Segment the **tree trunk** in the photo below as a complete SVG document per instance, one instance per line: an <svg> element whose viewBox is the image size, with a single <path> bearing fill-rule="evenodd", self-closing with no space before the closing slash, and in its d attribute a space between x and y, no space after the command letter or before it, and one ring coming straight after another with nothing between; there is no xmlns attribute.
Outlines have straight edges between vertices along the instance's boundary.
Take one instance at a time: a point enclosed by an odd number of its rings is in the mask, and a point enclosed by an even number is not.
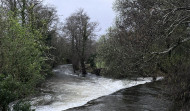
<svg viewBox="0 0 190 111"><path fill-rule="evenodd" d="M83 57L80 62L81 62L81 64L82 76L85 77L87 73L86 70L85 65Z"/></svg>
<svg viewBox="0 0 190 111"><path fill-rule="evenodd" d="M71 48L72 52L72 60L71 58L72 62L74 73L76 73L76 67L75 62L74 58L75 60L74 53L75 53L74 48L74 37L71 38L71 44L72 42L71 46L72 44Z"/></svg>
<svg viewBox="0 0 190 111"><path fill-rule="evenodd" d="M73 54L72 61L72 63L74 72L75 74L78 69L79 71L79 59L76 54Z"/></svg>
<svg viewBox="0 0 190 111"><path fill-rule="evenodd" d="M86 26L85 26L83 38L82 45L82 52L81 56L82 54L81 61L82 75L85 76L87 74L85 66L85 62L84 64L85 60L84 57L85 59L85 51L87 39L86 32Z"/></svg>
<svg viewBox="0 0 190 111"><path fill-rule="evenodd" d="M22 0L23 5L22 3L21 15L22 21L22 26L24 26L26 22L25 21L25 14L26 4L26 0Z"/></svg>

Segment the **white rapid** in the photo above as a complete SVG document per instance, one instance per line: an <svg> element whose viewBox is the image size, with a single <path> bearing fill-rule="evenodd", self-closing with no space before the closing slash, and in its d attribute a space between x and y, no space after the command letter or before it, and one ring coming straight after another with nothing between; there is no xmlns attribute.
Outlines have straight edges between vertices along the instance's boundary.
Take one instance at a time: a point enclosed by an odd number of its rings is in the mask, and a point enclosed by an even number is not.
<svg viewBox="0 0 190 111"><path fill-rule="evenodd" d="M72 65L63 65L56 68L53 72L55 73L55 77L54 77L50 79L44 84L44 88L41 89L42 93L38 96L31 99L30 101L33 106L31 107L37 111L62 111L67 109L84 105L89 101L99 98L99 97L108 95L113 93L119 90L141 84L144 84L152 81L152 78L140 78L136 81L130 80L124 79L126 80L115 80L102 77L94 76L96 75L89 74L84 78L74 74L72 69ZM162 78L158 78L156 79L160 79Z"/></svg>

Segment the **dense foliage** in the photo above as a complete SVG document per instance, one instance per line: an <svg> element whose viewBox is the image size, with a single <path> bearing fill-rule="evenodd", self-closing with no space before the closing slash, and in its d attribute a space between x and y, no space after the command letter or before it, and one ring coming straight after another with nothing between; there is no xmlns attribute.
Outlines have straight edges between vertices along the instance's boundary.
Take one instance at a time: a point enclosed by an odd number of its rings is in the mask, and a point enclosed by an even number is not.
<svg viewBox="0 0 190 111"><path fill-rule="evenodd" d="M19 1L12 0L8 1L4 1L4 0L0 2L0 110L7 111L9 103L15 100L20 99L35 93L37 87L51 71L50 70L50 58L49 45L50 47L49 39L51 39L51 32L50 27L52 23L54 15L54 11L52 8L46 9L37 1L25 1L27 0ZM22 106L26 111L29 106L25 108ZM43 18L39 17L43 15Z"/></svg>
<svg viewBox="0 0 190 111"><path fill-rule="evenodd" d="M7 23L5 24L7 25L0 28L4 31L1 33L1 48L0 53L1 57L0 62L1 60L1 68L0 72L1 76L0 86L1 96L0 94L1 105L6 105L14 99L18 98L23 97L32 93L37 84L42 80L45 75L41 75L42 73L42 68L45 64L45 59L42 55L44 53L40 50L44 50L45 47L40 43L41 34L37 31L36 30L34 34L30 32L30 28L24 27L21 26L18 21L10 17L6 20L1 21L1 23ZM14 97L9 100L4 103L3 103L6 98L7 97Z"/></svg>

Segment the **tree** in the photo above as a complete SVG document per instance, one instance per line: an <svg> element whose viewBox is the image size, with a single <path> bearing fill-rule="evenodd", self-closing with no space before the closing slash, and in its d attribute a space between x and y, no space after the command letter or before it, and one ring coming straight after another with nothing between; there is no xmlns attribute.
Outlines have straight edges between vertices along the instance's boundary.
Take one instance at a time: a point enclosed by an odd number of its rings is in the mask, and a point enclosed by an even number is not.
<svg viewBox="0 0 190 111"><path fill-rule="evenodd" d="M54 8L49 8L49 9L45 6L43 6L39 0L1 0L0 5L0 65L0 110L4 111L8 111L8 104L13 101L26 97L35 93L36 88L49 73L50 72L50 67L47 61L50 60L49 52L49 48L50 42L52 37L55 29L51 27L53 27L56 20L56 16L55 12L56 12Z"/></svg>
<svg viewBox="0 0 190 111"><path fill-rule="evenodd" d="M95 22L90 22L90 19L88 15L81 9L79 10L71 15L71 16L67 18L64 26L63 30L65 33L67 37L69 37L71 45L72 55L72 63L74 67L75 71L78 67L79 60L80 62L82 73L84 76L86 73L85 62L87 55L87 45L92 39L95 35L95 33L94 33L97 26L97 23Z"/></svg>
<svg viewBox="0 0 190 111"><path fill-rule="evenodd" d="M1 102L0 105L0 109L5 110L7 109L7 105L14 100L17 99L24 97L33 93L35 88L44 78L46 76L43 70L43 68L45 64L45 59L46 59L43 55L43 51L45 46L40 42L41 34L37 31L36 30L34 34L30 32L30 27L22 27L19 23L18 21L11 17L2 20L7 24L5 25L1 25L0 28L4 31L0 33L2 34L0 41L1 42L0 49L1 47L0 54L0 59L2 66L1 64L0 71L0 94L1 92L0 98Z"/></svg>
<svg viewBox="0 0 190 111"><path fill-rule="evenodd" d="M99 58L104 57L102 58L106 61L103 62L109 67L105 69L108 75L113 69L115 73L116 74L111 76L123 77L136 76L147 76L154 72L155 69L150 72L146 70L146 66L148 68L147 64L145 65L141 64L143 61L143 57L147 57L146 56L153 47L152 46L155 42L157 38L159 38L163 30L161 21L161 17L162 13L156 10L153 14L152 11L155 6L157 8L155 4L157 4L156 1L146 0L146 2L139 0L135 1L125 0L117 0L115 3L114 8L118 15L116 18L115 24L112 28L108 29L108 33L106 35L105 46L106 48L102 47L103 52L99 54ZM113 62L114 63L110 63L110 57Z"/></svg>
<svg viewBox="0 0 190 111"><path fill-rule="evenodd" d="M188 104L189 96L189 79L189 70L190 64L189 53L190 55L189 49L190 45L189 44L189 21L190 19L189 10L190 5L188 0L123 0L116 0L114 8L118 12L118 16L116 19L115 27L111 28L106 35L105 44L106 45L102 44L99 49L99 56L105 64L107 75L112 69L114 73L113 75L118 77L127 76L134 76L138 75L145 76L156 76L161 75L165 77L168 84L168 88L171 89L171 98L179 100L184 104ZM112 60L112 62L109 61Z"/></svg>

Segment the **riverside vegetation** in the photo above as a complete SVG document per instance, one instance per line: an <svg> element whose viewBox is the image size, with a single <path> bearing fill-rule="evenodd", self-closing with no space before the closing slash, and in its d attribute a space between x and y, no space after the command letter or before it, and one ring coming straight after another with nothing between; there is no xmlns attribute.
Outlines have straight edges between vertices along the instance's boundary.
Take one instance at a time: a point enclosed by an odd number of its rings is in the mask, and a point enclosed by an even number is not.
<svg viewBox="0 0 190 111"><path fill-rule="evenodd" d="M167 90L171 99L180 104L182 110L188 110L190 107L190 70L189 72L190 64L190 12L190 4L189 0L115 0L113 7L117 14L114 24L108 29L106 34L102 35L98 41L95 40L98 23L90 21L90 18L82 8L78 10L65 20L63 24L60 23L54 7L45 6L40 0L1 0L0 3L0 110L5 111L9 110L8 103L33 95L38 91L37 88L47 77L51 77L51 70L54 66L68 63L73 64L73 67L76 72L81 71L84 77L88 71L95 72L101 75L114 78L126 78L144 76L142 77L152 76L150 77L162 76L165 78L162 82L167 87L163 87L163 90ZM26 111L31 110L29 104L20 102L14 106L14 111Z"/></svg>

